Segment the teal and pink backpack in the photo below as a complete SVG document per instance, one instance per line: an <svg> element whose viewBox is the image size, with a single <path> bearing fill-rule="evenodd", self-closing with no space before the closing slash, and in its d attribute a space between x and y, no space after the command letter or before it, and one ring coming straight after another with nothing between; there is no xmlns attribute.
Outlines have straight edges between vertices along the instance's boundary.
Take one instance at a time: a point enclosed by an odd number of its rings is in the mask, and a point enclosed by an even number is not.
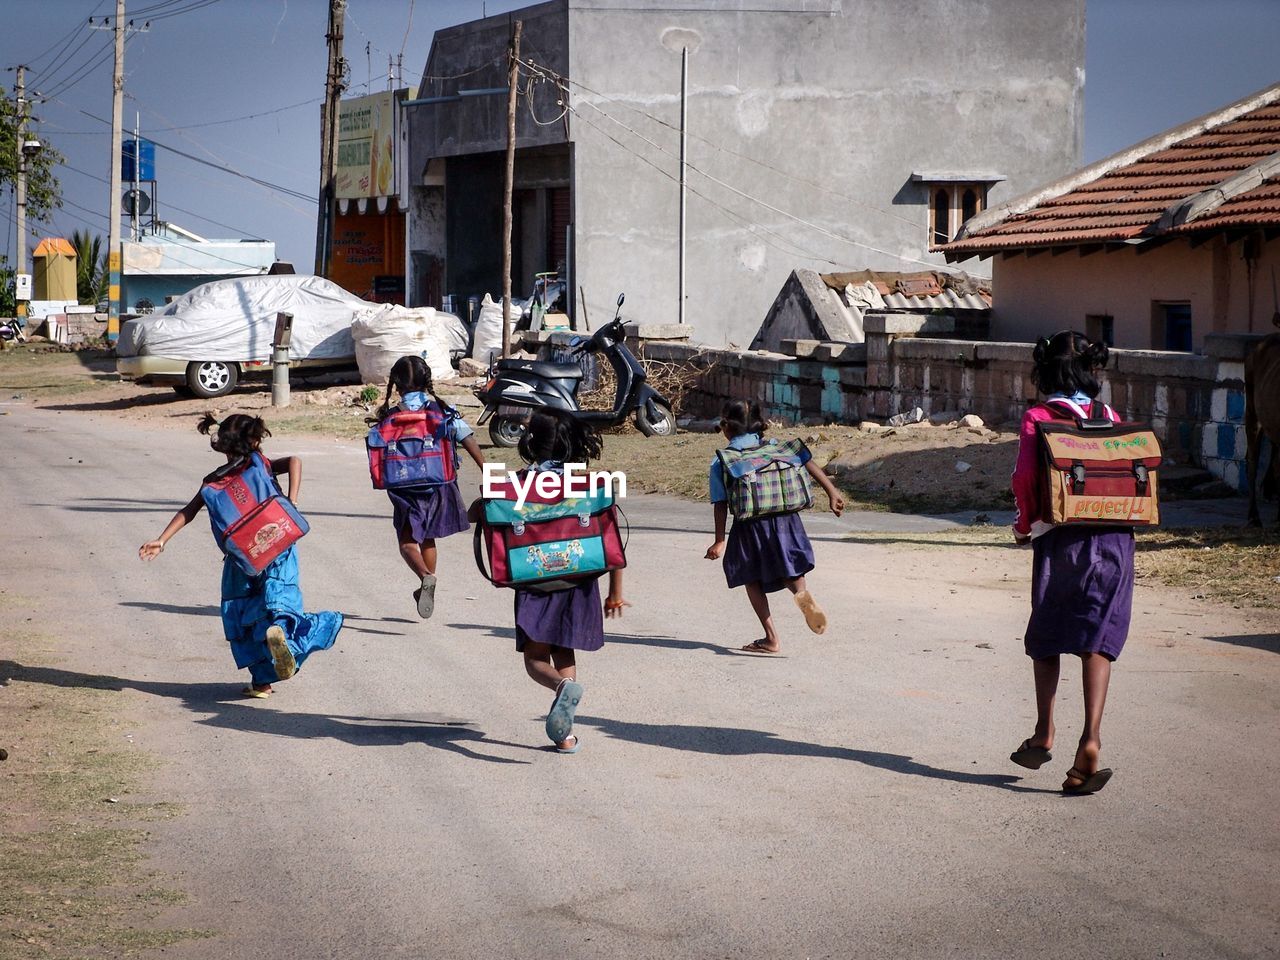
<svg viewBox="0 0 1280 960"><path fill-rule="evenodd" d="M201 494L209 513L214 537L220 549L237 563L249 577L256 576L308 532L309 526L292 502L284 496L265 457L255 451L249 458L225 466L212 474L201 487Z"/></svg>

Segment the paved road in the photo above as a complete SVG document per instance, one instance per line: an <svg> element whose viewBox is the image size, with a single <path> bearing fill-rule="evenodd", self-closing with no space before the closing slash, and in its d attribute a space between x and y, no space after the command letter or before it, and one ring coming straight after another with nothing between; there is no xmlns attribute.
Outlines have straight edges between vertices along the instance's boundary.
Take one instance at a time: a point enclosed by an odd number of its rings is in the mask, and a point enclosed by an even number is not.
<svg viewBox="0 0 1280 960"><path fill-rule="evenodd" d="M1137 627L1117 670L1104 734L1114 782L1093 799L1057 794L1081 714L1077 668L1067 665L1058 758L1034 775L1008 763L1006 754L1031 730L1030 676L1017 639L1026 615L1026 552L919 546L921 521L852 517L850 537L816 517L818 568L811 581L835 623L829 637L808 636L795 609L780 606L786 657L763 661L728 651L756 634L747 602L703 559L710 511L657 498L633 498L629 612L602 652L583 657L582 753L568 758L545 752L540 726L547 697L524 676L512 643L510 599L478 578L463 537L446 543L435 620L416 621L382 495L369 490L358 445L276 438L267 452L303 454L307 471L303 505L315 527L300 549L307 606L346 611L350 628L268 702L245 702L216 618L218 557L203 527L185 531L153 565L135 556L215 462L198 435L6 405L0 420L0 492L9 583L31 597L34 611L3 609L6 627L26 613L62 652L37 675L47 683L116 681L135 743L166 760L148 796L182 803L186 815L152 827L154 861L194 898L164 919L223 934L167 950L175 958L583 958L1262 957L1280 952L1276 787L1280 779L1280 651L1272 620L1139 584ZM905 532L902 544L858 540L857 527L890 522Z"/></svg>

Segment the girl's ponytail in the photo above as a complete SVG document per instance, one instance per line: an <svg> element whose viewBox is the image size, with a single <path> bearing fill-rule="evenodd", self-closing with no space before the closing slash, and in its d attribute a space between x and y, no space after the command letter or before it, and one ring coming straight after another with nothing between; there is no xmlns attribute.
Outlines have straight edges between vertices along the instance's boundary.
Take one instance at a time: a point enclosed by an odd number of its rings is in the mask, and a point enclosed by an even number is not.
<svg viewBox="0 0 1280 960"><path fill-rule="evenodd" d="M212 412L206 412L198 424L196 428L201 435L208 435L212 429L219 426L219 422Z"/></svg>

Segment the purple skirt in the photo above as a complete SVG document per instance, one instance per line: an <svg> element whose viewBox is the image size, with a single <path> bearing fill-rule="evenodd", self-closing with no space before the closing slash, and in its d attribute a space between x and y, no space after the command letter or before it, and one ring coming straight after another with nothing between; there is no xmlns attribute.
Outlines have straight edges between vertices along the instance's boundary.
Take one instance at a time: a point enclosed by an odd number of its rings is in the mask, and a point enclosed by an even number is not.
<svg viewBox="0 0 1280 960"><path fill-rule="evenodd" d="M570 589L548 593L516 589L515 595L516 649L521 652L529 641L586 651L599 650L604 644L603 616L598 580L592 580Z"/></svg>
<svg viewBox="0 0 1280 960"><path fill-rule="evenodd" d="M1033 540L1032 611L1025 635L1026 655L1038 659L1065 654L1100 653L1114 661L1119 655L1128 636L1133 596L1135 539L1131 529L1113 528L1100 530L1077 526L1060 526Z"/></svg>
<svg viewBox="0 0 1280 960"><path fill-rule="evenodd" d="M735 520L729 532L723 561L726 580L730 588L760 581L765 592L774 592L784 588L788 581L805 575L815 568L813 549L798 513L790 513L745 520Z"/></svg>
<svg viewBox="0 0 1280 960"><path fill-rule="evenodd" d="M398 534L408 526L413 540L420 544L427 540L445 537L468 530L470 526L459 489L456 481L435 487L418 489L386 490L394 509L393 523Z"/></svg>

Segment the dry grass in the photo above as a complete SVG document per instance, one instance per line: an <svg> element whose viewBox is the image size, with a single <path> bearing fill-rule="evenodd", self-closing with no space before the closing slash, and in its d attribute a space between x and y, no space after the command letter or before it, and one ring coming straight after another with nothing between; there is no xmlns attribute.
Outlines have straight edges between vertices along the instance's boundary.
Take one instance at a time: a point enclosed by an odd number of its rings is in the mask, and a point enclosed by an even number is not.
<svg viewBox="0 0 1280 960"><path fill-rule="evenodd" d="M0 661L0 680L5 686L0 722L9 756L3 765L5 831L0 840L0 956L17 960L96 956L129 957L146 950L209 934L199 931L166 929L153 925L160 908L186 899L145 868L141 846L146 837L145 824L175 814L173 806L134 800L140 779L154 761L137 750L129 749L116 710L117 691L81 685L77 675L37 664L53 663L44 637L7 636L5 649L24 662Z"/></svg>
<svg viewBox="0 0 1280 960"><path fill-rule="evenodd" d="M88 349L71 352L56 351L47 345L27 343L0 351L0 399L8 400L16 394L26 399L40 400L87 395L119 382L111 352L101 349Z"/></svg>

